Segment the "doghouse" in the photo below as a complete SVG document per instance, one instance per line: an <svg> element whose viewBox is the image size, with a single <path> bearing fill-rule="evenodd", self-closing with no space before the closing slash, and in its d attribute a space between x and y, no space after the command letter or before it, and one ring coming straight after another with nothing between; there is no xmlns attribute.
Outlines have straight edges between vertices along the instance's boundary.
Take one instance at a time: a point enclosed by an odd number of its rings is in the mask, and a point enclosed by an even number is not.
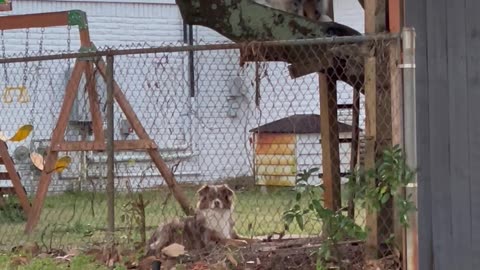
<svg viewBox="0 0 480 270"><path fill-rule="evenodd" d="M316 185L321 183L322 167L322 155L320 129L320 115L316 114L297 114L268 123L250 130L253 133L251 139L253 146L254 154L253 159L255 179L258 185L277 186L294 186L297 173L303 170L316 167L320 169L320 173L311 177L309 183ZM350 162L350 150L351 146L350 142L352 131L352 126L339 121L339 138L348 140L340 140L340 149L341 171L343 175L349 170Z"/></svg>

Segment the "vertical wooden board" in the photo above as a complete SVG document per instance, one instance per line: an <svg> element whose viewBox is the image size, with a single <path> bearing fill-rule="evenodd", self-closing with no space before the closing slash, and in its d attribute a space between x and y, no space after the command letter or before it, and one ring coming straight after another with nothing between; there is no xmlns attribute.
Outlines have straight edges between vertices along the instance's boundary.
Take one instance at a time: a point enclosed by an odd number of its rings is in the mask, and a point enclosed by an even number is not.
<svg viewBox="0 0 480 270"><path fill-rule="evenodd" d="M450 186L452 202L452 242L450 245L453 250L452 262L454 267L458 269L472 269L472 252L471 234L470 189L469 156L468 121L468 110L472 108L468 106L467 84L466 49L465 8L465 0L457 0L453 1L447 1L447 9L449 13L454 14L454 16L448 16L447 31L448 63L447 67L448 71L449 104L450 140ZM480 102L480 98L476 100Z"/></svg>
<svg viewBox="0 0 480 270"><path fill-rule="evenodd" d="M478 111L478 107L480 103L480 17L478 13L480 9L480 1L476 0L466 0L466 24L465 22L467 39L466 42L467 46L466 53L467 65L468 101L468 114L469 164L468 172L470 173L470 192L471 206L464 211L470 211L471 217L471 251L468 255L471 257L472 263L471 269L480 269L480 232L480 201L480 145L480 116Z"/></svg>
<svg viewBox="0 0 480 270"><path fill-rule="evenodd" d="M341 190L339 144L338 120L337 105L338 104L336 88L336 82L324 74L320 74L319 77L320 87L319 91L320 103L321 139L323 176L324 194L324 201L326 208L336 210L341 208Z"/></svg>
<svg viewBox="0 0 480 270"><path fill-rule="evenodd" d="M429 116L428 84L427 37L426 8L426 1L410 0L405 0L405 24L410 27L414 27L416 32L416 110L417 114L416 118L417 126L417 167L419 168L417 176L418 182L418 234L419 252L418 256L419 260L418 265L418 269L433 269L432 228L432 212L431 190L430 186L431 180L430 173Z"/></svg>
<svg viewBox="0 0 480 270"><path fill-rule="evenodd" d="M374 168L376 155L375 156L376 133L377 114L376 106L377 108L376 81L376 59L373 57L367 57L365 65L365 123L365 145L365 169L368 170ZM369 231L368 237L366 242L367 246L367 257L370 259L376 259L379 247L378 246L378 214L372 211L368 211L366 218L366 226L368 227Z"/></svg>
<svg viewBox="0 0 480 270"><path fill-rule="evenodd" d="M96 73L94 72L94 68L92 62L88 62L85 69L85 76L87 79L87 89L88 93L89 107L91 115L93 129L94 139L96 142L103 143L105 142L105 138L103 129L103 125L99 102L98 92L96 88Z"/></svg>
<svg viewBox="0 0 480 270"><path fill-rule="evenodd" d="M430 119L429 123L430 135L430 158L432 203L433 245L435 250L434 257L434 265L436 270L450 270L455 268L452 263L452 255L456 253L452 251L452 222L451 215L452 211L450 185L450 158L449 145L450 141L449 134L449 99L448 82L447 35L446 31L447 27L446 16L441 16L447 14L446 5L446 0L427 0L427 21L428 29L427 33L428 47L427 53L429 70L428 74Z"/></svg>
<svg viewBox="0 0 480 270"><path fill-rule="evenodd" d="M64 138L65 132L71 112L73 104L78 92L78 88L81 78L86 66L85 62L77 60L75 64L70 78L65 89L64 98L57 122L52 134L51 143L53 145L58 145L62 142L64 142ZM51 148L47 155L45 163L45 169L41 174L39 182L29 215L25 230L27 233L31 233L39 221L44 202L47 195L49 185L51 181L51 173L47 172L54 169L54 166L58 156L58 152L54 152Z"/></svg>
<svg viewBox="0 0 480 270"><path fill-rule="evenodd" d="M402 24L402 18L401 20L402 11L401 0L388 0L388 27L389 32L394 33L399 33L401 32Z"/></svg>

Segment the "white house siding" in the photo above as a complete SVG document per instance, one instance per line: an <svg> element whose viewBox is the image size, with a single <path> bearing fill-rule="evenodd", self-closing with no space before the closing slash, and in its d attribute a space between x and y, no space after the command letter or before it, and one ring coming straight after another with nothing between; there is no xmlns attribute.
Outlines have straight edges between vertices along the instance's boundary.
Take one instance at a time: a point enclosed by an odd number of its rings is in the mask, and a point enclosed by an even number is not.
<svg viewBox="0 0 480 270"><path fill-rule="evenodd" d="M320 134L297 134L296 147L297 168L299 173L304 170L308 170L316 167L320 169L318 173L323 173L323 168L321 164L322 151L320 139ZM350 165L351 143L340 143L339 151L340 163L340 169L341 173L350 171ZM317 173L309 179L309 183L315 185L322 184ZM340 133L340 138L351 138L351 133ZM341 179L344 181L347 179Z"/></svg>
<svg viewBox="0 0 480 270"><path fill-rule="evenodd" d="M272 63L265 66L270 78L261 81L261 102L258 108L254 105L253 68L241 69L238 64L239 56L237 51L212 51L195 53L197 96L191 99L188 94L185 53L158 55L158 59L126 56L116 57L116 78L147 130L161 147L165 156L185 156L176 172L179 181L219 180L228 177L251 174L251 149L248 140L248 130L262 124L297 113L319 113L317 78L313 75L294 80L290 79L285 63ZM142 0L118 1L48 1L16 0L13 12L0 13L2 15L33 13L79 9L87 12L92 39L98 47L136 44L161 45L167 43L179 43L183 38L183 29L181 17L173 0L155 1ZM36 102L32 111L32 104L13 104L0 107L0 116L15 115L15 117L2 117L1 129L8 133L12 132L22 123L33 121L36 130L32 137L36 141L49 140L62 99L65 82L62 78L66 69L66 60L62 71L58 62L47 62L37 75L33 64L27 78L38 78L28 83L33 90L33 83L39 82L37 94L44 102ZM361 31L363 27L363 12L356 0L336 0L336 20ZM138 185L145 186L160 183L156 170L148 169L150 163L138 160L134 167L130 162L119 163L119 175L129 176L141 180L140 170L150 178ZM67 27L57 27L45 30L44 49L56 51L67 49ZM6 31L5 37L8 54L25 52L25 33L21 31ZM232 80L238 74L243 79L244 90L235 101L240 106L235 117L228 116L232 103L229 99ZM213 31L203 27L196 27L196 43L225 42L225 38ZM31 29L30 34L30 51L38 50L39 29ZM73 179L78 178L80 165L76 162L62 177ZM340 90L346 86L339 83L340 101L351 103L351 90ZM61 191L70 185L70 181L53 181L52 191ZM167 58L166 68L160 77L155 77L155 63L160 63ZM161 89L148 90L144 82L146 78L161 83ZM79 47L76 31L72 31L72 50ZM91 165L89 174L104 170L98 165ZM25 175L27 189L31 191L30 179L37 178ZM21 70L22 65L15 65L12 69ZM16 74L15 81L19 81L22 74ZM71 131L70 136L76 136L75 131ZM105 157L93 157L99 161ZM30 167L25 165L24 170L29 171ZM29 140L23 144L30 147ZM74 156L77 162L81 156ZM348 114L340 117L348 119ZM120 122L120 114L116 120Z"/></svg>

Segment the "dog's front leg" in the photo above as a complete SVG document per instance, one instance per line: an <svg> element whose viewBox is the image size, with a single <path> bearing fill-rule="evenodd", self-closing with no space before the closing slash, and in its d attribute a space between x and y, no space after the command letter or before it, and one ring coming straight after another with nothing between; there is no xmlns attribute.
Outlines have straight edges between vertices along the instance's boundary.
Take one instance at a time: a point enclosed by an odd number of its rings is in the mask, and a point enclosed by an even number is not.
<svg viewBox="0 0 480 270"><path fill-rule="evenodd" d="M242 241L246 242L248 244L252 244L258 242L258 240L257 239L249 238L241 236L234 230L233 230L231 235L231 239L233 240Z"/></svg>

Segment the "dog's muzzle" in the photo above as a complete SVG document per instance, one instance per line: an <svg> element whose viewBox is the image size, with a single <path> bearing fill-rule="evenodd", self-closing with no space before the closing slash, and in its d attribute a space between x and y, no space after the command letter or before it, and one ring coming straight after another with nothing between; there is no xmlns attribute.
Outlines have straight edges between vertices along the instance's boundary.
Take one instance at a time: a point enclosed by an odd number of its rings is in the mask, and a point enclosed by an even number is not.
<svg viewBox="0 0 480 270"><path fill-rule="evenodd" d="M223 203L219 200L217 199L213 201L211 205L211 208L221 208L223 207Z"/></svg>

